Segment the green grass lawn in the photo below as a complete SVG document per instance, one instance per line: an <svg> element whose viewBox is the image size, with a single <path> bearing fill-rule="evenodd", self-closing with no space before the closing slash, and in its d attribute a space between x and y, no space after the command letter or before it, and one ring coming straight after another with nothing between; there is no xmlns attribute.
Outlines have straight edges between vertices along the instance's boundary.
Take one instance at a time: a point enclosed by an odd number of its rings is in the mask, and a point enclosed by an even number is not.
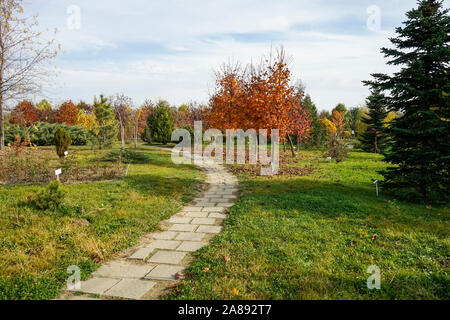
<svg viewBox="0 0 450 320"><path fill-rule="evenodd" d="M303 177L284 176L268 177L259 177L243 174L239 175L242 194L225 223L225 230L216 237L211 245L202 249L198 254L198 258L188 270L188 278L169 295L168 299L450 299L450 285L449 271L450 263L450 211L449 207L427 207L423 205L400 202L382 195L377 199L371 178L382 178L375 172L385 166L380 156L353 151L345 162L338 164L322 159L320 151L302 151L297 165L313 164L315 168L314 174ZM381 290L368 290L367 285L367 267L377 265L381 271Z"/></svg>
<svg viewBox="0 0 450 320"><path fill-rule="evenodd" d="M48 299L57 297L69 275L66 273L68 266L75 265L81 267L83 280L99 267L99 263L111 259L122 250L137 244L140 237L145 234L157 230L160 221L174 214L195 195L195 190L200 188L199 182L204 178L204 174L191 165L174 166L168 153L152 147L141 145L137 151L143 156L137 164L131 164L127 178L114 182L100 182L63 186L68 193L64 206L56 211L39 211L25 204L28 196L36 193L42 187L36 186L0 186L0 299ZM94 158L93 151L86 147L73 147L70 152L75 155L76 159L86 165ZM112 150L97 151L96 158L105 156Z"/></svg>

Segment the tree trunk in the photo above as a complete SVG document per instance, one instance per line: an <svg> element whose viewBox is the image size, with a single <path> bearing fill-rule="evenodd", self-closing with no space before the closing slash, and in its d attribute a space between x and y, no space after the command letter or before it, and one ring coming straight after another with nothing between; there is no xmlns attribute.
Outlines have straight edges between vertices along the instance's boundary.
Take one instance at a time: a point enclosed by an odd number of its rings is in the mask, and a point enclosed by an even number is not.
<svg viewBox="0 0 450 320"><path fill-rule="evenodd" d="M124 127L121 123L121 135L122 149L125 149L125 136Z"/></svg>
<svg viewBox="0 0 450 320"><path fill-rule="evenodd" d="M139 148L138 147L138 126L136 123L134 130L134 139L135 149Z"/></svg>
<svg viewBox="0 0 450 320"><path fill-rule="evenodd" d="M286 144L286 140L283 140L283 144L284 152L285 154L287 150Z"/></svg>
<svg viewBox="0 0 450 320"><path fill-rule="evenodd" d="M291 147L292 155L294 157L295 157L295 153L294 146L292 139L290 135L288 135L289 142Z"/></svg>

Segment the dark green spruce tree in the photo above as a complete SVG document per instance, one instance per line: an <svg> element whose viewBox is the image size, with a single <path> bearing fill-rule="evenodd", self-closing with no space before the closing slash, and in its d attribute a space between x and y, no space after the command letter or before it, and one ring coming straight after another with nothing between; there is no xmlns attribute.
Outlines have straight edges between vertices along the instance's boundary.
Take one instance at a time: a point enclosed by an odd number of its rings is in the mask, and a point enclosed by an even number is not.
<svg viewBox="0 0 450 320"><path fill-rule="evenodd" d="M156 106L151 114L147 120L147 131L149 135L149 139L153 142L159 142L165 144L171 141L171 136L174 129L174 121L170 107L167 101L160 101Z"/></svg>
<svg viewBox="0 0 450 320"><path fill-rule="evenodd" d="M396 29L397 37L390 40L395 48L383 48L382 52L389 60L388 64L396 66L400 69L391 76L384 74L373 74L374 80L364 82L386 93L386 101L390 111L397 111L401 116L394 120L388 130L389 140L384 160L392 165L384 173L384 189L395 191L397 195L429 202L437 201L448 202L450 197L450 102L449 98L450 88L450 45L450 21L449 10L443 8L443 2L436 0L423 0L418 2L418 7L409 11L403 26Z"/></svg>
<svg viewBox="0 0 450 320"><path fill-rule="evenodd" d="M310 124L311 130L310 135L308 140L306 143L312 146L319 146L323 144L325 139L325 136L322 129L319 119L318 111L309 94L307 94L303 99L302 104L307 112L309 116L311 121L311 126Z"/></svg>
<svg viewBox="0 0 450 320"><path fill-rule="evenodd" d="M367 130L361 135L360 140L362 145L362 149L367 152L381 153L384 149L386 139L385 126L384 128L385 122L384 121L388 113L386 109L386 103L384 95L379 92L378 90L374 90L371 95L367 99L367 104L369 111L368 115L361 118L361 122L367 125Z"/></svg>

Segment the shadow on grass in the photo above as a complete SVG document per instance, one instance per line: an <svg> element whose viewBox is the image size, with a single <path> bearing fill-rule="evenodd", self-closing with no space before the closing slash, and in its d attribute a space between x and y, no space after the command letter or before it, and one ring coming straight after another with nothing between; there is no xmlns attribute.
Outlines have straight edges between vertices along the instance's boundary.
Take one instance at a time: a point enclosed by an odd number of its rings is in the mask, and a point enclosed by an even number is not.
<svg viewBox="0 0 450 320"><path fill-rule="evenodd" d="M192 186L199 184L199 181L194 178L184 178L180 177L166 178L162 177L159 175L145 174L140 175L135 175L124 178L127 186L139 192L144 193L150 193L157 196L169 196L173 193L174 188L178 190L185 188L192 189Z"/></svg>
<svg viewBox="0 0 450 320"><path fill-rule="evenodd" d="M376 197L373 186L349 185L337 183L323 182L293 179L294 180L270 181L253 180L245 182L243 186L252 194L247 194L243 200L250 206L262 206L266 210L283 210L285 216L307 213L321 217L334 218L338 217L363 218L370 216L388 217L394 214L403 214L405 219L419 217L427 221L443 221L447 219L441 215L439 210L430 210L425 214L425 206L400 201L384 196Z"/></svg>

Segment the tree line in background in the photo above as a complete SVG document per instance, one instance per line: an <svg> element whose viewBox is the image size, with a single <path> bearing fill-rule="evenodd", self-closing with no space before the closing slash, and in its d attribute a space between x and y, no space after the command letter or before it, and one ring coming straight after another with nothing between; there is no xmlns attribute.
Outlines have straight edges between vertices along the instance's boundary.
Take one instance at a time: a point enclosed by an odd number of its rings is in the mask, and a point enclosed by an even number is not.
<svg viewBox="0 0 450 320"><path fill-rule="evenodd" d="M70 134L73 145L81 145L92 144L101 149L111 146L115 141L120 141L124 149L126 143L133 143L136 148L138 141L168 143L171 139L171 134L175 128L185 128L192 131L194 121L203 120L206 107L195 103L186 104L179 107L171 107L167 101L162 100L155 103L148 99L138 108L134 108L132 99L122 93L108 98L101 95L91 104L81 101L76 104L71 101L64 102L56 109L45 99L36 104L29 101L22 101L5 116L5 144L13 143L19 136L22 141L27 141L31 144L41 146L54 144L54 137L58 128L62 128Z"/></svg>
<svg viewBox="0 0 450 320"><path fill-rule="evenodd" d="M260 64L243 67L239 63L225 64L216 73L216 88L210 99L209 105L201 105L194 102L176 107L163 100L155 102L147 99L139 108L135 108L131 98L123 94L117 94L108 98L102 95L91 104L81 101L76 104L70 100L62 103L56 109L45 99L35 104L29 101L23 101L17 104L5 118L5 143L13 143L19 135L22 140L37 145L53 145L55 131L61 126L70 134L73 145L95 144L101 149L109 146L118 139L124 148L126 143L133 143L136 147L139 140L147 142L169 143L174 129L183 128L193 133L194 121L203 121L203 128L231 129L267 129L278 128L283 144L289 143L293 154L295 149L314 147L328 147L326 155L339 162L345 158L348 145L360 146L367 152L382 152L385 141L385 131L390 121L398 115L394 112L387 112L384 96L379 93L375 93L367 99L367 106L352 108L348 110L344 104L339 104L331 111L319 111L302 84L292 85L288 61L284 52L281 48L277 56L262 60Z"/></svg>

